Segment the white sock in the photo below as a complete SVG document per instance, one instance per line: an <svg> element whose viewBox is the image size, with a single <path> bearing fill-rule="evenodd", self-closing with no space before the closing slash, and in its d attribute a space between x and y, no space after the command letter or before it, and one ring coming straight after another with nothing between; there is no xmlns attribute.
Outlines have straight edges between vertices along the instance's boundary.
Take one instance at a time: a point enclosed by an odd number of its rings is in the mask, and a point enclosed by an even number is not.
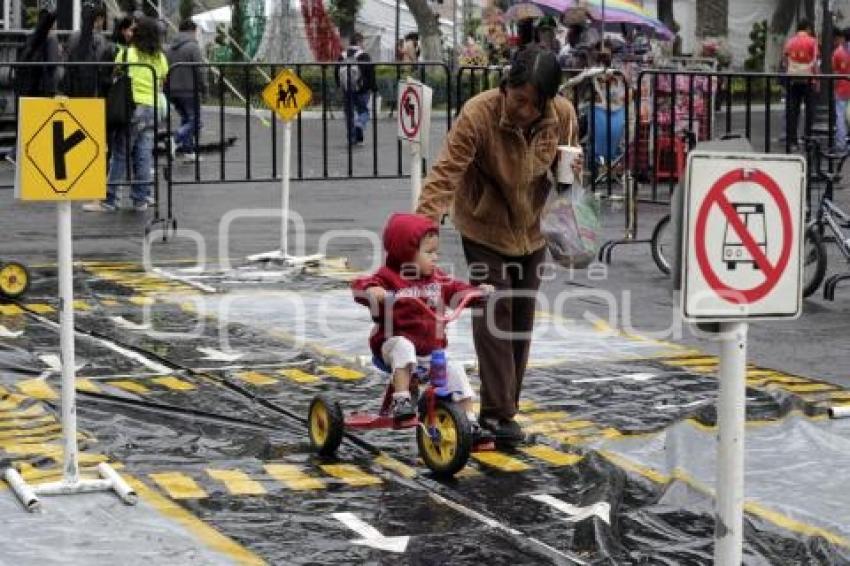
<svg viewBox="0 0 850 566"><path fill-rule="evenodd" d="M477 423L477 418L476 414L472 411L470 411L466 413L467 418L470 423Z"/></svg>
<svg viewBox="0 0 850 566"><path fill-rule="evenodd" d="M393 395L393 399L394 401L398 401L404 398L410 399L410 392L408 391L403 391L399 392L394 392Z"/></svg>

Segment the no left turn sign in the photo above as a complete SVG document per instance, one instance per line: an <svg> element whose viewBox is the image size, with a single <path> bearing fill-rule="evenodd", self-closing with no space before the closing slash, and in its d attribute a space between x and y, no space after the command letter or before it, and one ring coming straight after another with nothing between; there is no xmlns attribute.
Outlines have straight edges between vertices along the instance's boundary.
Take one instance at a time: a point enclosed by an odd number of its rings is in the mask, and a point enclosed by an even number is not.
<svg viewBox="0 0 850 566"><path fill-rule="evenodd" d="M748 154L731 155L697 150L690 155L686 185L682 307L685 318L690 320L717 321L757 318L786 318L798 316L801 308L802 248L805 163L800 156Z"/></svg>
<svg viewBox="0 0 850 566"><path fill-rule="evenodd" d="M399 117L399 123L404 136L413 141L417 141L421 123L421 117L422 107L420 93L411 85L407 85L401 95L398 115Z"/></svg>

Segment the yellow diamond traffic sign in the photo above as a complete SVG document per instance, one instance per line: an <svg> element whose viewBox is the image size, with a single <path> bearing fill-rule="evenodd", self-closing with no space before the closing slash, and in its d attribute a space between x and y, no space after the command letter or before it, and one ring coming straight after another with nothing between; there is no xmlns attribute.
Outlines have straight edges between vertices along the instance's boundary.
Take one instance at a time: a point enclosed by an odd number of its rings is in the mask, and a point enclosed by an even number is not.
<svg viewBox="0 0 850 566"><path fill-rule="evenodd" d="M279 73L275 79L263 90L262 96L268 107L275 112L282 120L287 121L292 119L306 106L310 103L312 96L312 91L292 70L286 69Z"/></svg>
<svg viewBox="0 0 850 566"><path fill-rule="evenodd" d="M27 201L97 200L105 198L106 184L105 108L103 99L21 98L18 131L18 166L16 172L16 198Z"/></svg>

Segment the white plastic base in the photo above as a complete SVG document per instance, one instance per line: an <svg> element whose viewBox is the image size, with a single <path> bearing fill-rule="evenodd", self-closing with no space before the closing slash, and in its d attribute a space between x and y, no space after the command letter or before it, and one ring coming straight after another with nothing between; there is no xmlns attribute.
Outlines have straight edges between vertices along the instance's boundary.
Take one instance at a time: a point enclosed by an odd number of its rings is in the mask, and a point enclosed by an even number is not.
<svg viewBox="0 0 850 566"><path fill-rule="evenodd" d="M842 405L828 408L828 413L831 418L836 419L846 418L850 417L850 405Z"/></svg>
<svg viewBox="0 0 850 566"><path fill-rule="evenodd" d="M138 500L137 493L121 478L119 474L106 463L100 463L97 468L102 480L79 480L73 483L63 481L30 486L15 469L10 468L5 471L4 478L18 498L28 511L38 511L41 507L41 502L38 496L64 495L114 490L121 500L128 505L135 505Z"/></svg>
<svg viewBox="0 0 850 566"><path fill-rule="evenodd" d="M281 263L288 266L295 267L301 267L309 265L316 266L323 260L325 256L321 254L317 254L308 256L292 256L281 251L277 250L248 256L246 259L252 262L270 262Z"/></svg>

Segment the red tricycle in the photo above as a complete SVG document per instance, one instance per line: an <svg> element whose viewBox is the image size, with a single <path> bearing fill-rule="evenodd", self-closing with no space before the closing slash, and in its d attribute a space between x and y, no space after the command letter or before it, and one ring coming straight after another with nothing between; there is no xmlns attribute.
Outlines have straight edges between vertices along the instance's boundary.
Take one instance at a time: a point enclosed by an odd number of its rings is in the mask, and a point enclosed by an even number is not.
<svg viewBox="0 0 850 566"><path fill-rule="evenodd" d="M316 395L310 404L308 416L308 428L311 445L322 456L333 456L342 441L345 429L367 430L372 429L406 429L415 427L419 455L430 470L439 477L450 477L463 469L473 451L490 451L496 449L492 439L483 438L474 443L471 426L464 411L453 401L451 395L437 388L430 382L427 368L420 366L412 373L410 387L412 399L417 408L418 416L402 421L394 419L391 408L394 389L391 380L386 387L378 413L356 412L344 416L338 402L323 394ZM424 301L417 298L400 298L395 300L409 300L418 302L429 315L436 317L438 323L445 325L457 319L468 304L483 297L482 293L472 292L465 295L454 310L446 315L433 312ZM384 373L391 374L391 370L377 357L373 357L373 364ZM420 385L424 385L424 391L420 391Z"/></svg>

